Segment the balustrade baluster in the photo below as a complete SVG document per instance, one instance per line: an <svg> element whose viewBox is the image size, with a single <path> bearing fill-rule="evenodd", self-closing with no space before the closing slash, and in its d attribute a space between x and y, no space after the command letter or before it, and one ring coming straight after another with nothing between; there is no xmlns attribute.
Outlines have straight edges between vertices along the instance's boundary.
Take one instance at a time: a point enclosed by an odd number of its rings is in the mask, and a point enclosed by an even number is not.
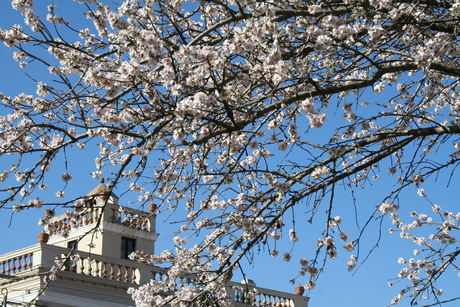
<svg viewBox="0 0 460 307"><path fill-rule="evenodd" d="M31 269L30 260L31 254L26 254L24 257L24 270L26 270Z"/></svg>
<svg viewBox="0 0 460 307"><path fill-rule="evenodd" d="M12 263L11 272L12 274L16 272L16 259L18 258L14 258L12 259Z"/></svg>
<svg viewBox="0 0 460 307"><path fill-rule="evenodd" d="M114 266L116 266L112 263L110 263L110 279L111 279L113 280L115 276L114 277L115 272L114 271Z"/></svg>
<svg viewBox="0 0 460 307"><path fill-rule="evenodd" d="M100 277L107 278L107 266L108 264L104 262L100 262L102 263L102 276Z"/></svg>
<svg viewBox="0 0 460 307"><path fill-rule="evenodd" d="M77 266L78 262L74 261L73 260L71 267L71 272L75 272L76 274L77 270Z"/></svg>
<svg viewBox="0 0 460 307"><path fill-rule="evenodd" d="M33 253L30 253L29 256L29 268L33 268Z"/></svg>
<svg viewBox="0 0 460 307"><path fill-rule="evenodd" d="M118 270L116 271L118 271L117 276L117 281L121 281L122 277L122 272L121 272L122 270L120 265L117 265Z"/></svg>
<svg viewBox="0 0 460 307"><path fill-rule="evenodd" d="M88 269L87 269L89 277L90 276L92 276L92 272L93 260L88 258Z"/></svg>
<svg viewBox="0 0 460 307"><path fill-rule="evenodd" d="M6 275L10 275L11 271L11 259L9 259L8 261L7 259L7 264Z"/></svg>
<svg viewBox="0 0 460 307"><path fill-rule="evenodd" d="M140 283L140 272L139 269L135 269L134 271L133 269L133 283L138 284ZM136 279L138 279L139 277L139 280Z"/></svg>
<svg viewBox="0 0 460 307"><path fill-rule="evenodd" d="M265 294L263 294L262 303L264 305L268 304L267 305L270 303L268 299L267 301L267 295Z"/></svg>
<svg viewBox="0 0 460 307"><path fill-rule="evenodd" d="M18 258L17 256L18 264L16 268L17 270L17 272L21 272L23 268L22 263L23 260L23 256L18 256Z"/></svg>
<svg viewBox="0 0 460 307"><path fill-rule="evenodd" d="M84 224L82 225L87 225L89 224L89 220L87 216L88 216L88 212L85 212L82 218L83 219L82 223Z"/></svg>
<svg viewBox="0 0 460 307"><path fill-rule="evenodd" d="M237 291L235 293L235 302L241 302L242 297L241 296L241 292Z"/></svg>
<svg viewBox="0 0 460 307"><path fill-rule="evenodd" d="M129 277L129 281L127 282L135 283L135 279L136 277L135 273L136 269L135 267L130 267Z"/></svg>
<svg viewBox="0 0 460 307"><path fill-rule="evenodd" d="M129 273L130 267L125 267L125 274L124 276L125 280L123 281L127 282L130 282L130 275Z"/></svg>
<svg viewBox="0 0 460 307"><path fill-rule="evenodd" d="M255 306L261 306L261 301L260 294L256 294L252 299L254 307Z"/></svg>
<svg viewBox="0 0 460 307"><path fill-rule="evenodd" d="M95 276L100 277L100 267L99 269L100 261L98 260L94 260L95 264Z"/></svg>
<svg viewBox="0 0 460 307"><path fill-rule="evenodd" d="M85 269L84 263L85 259L83 258L81 258L80 265L80 272L78 273L83 274L85 274L84 268Z"/></svg>

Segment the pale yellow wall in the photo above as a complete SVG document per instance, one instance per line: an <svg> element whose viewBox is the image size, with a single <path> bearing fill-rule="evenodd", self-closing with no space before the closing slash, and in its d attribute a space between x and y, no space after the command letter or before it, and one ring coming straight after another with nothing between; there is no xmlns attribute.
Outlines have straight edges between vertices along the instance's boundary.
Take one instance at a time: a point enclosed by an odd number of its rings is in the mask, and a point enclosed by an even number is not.
<svg viewBox="0 0 460 307"><path fill-rule="evenodd" d="M97 230L94 229L96 222L69 231L69 237L65 238L60 235L54 235L50 237L49 244L67 248L69 242L83 237L78 243L78 250L90 253L102 255L115 258L120 258L121 254L121 238L124 237L135 239L136 243L135 249L139 251L143 251L148 254L154 254L154 244L157 235L155 232L155 221L156 217L154 215L150 216L149 221L150 232L113 222L114 210L118 211L118 199L115 197L110 197L103 213L102 220ZM136 214L148 215L148 213L134 210ZM97 200L97 206L102 206L101 200ZM132 210L128 208L125 210Z"/></svg>

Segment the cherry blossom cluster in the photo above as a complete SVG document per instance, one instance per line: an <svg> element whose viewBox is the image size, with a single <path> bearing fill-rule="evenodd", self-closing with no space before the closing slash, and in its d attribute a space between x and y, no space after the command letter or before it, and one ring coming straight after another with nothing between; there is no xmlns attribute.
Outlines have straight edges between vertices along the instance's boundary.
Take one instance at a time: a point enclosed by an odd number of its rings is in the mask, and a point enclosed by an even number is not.
<svg viewBox="0 0 460 307"><path fill-rule="evenodd" d="M212 266L209 261L204 261L197 256L203 247L195 245L192 249L187 249L180 247L175 248L176 255L167 250L158 255L147 255L142 252L133 252L128 258L144 263L148 263L156 265L167 263L169 265L165 275L159 280L151 280L149 284L144 285L136 289L131 287L128 291L138 306L164 306L165 304L176 305L181 305L194 303L198 304L205 302L208 295L214 296L222 306L232 306L230 298L226 291L225 282L225 275L220 276L211 270Z"/></svg>
<svg viewBox="0 0 460 307"><path fill-rule="evenodd" d="M56 280L59 272L60 271L69 269L69 268L65 266L67 265L69 261L74 262L78 262L81 258L79 254L71 254L73 255L68 255L56 256L54 261L55 265L53 265L49 272L43 277L43 282L47 284L51 282Z"/></svg>
<svg viewBox="0 0 460 307"><path fill-rule="evenodd" d="M455 232L459 229L460 223L460 214L442 210L441 206L435 204L431 204L432 215L415 211L410 212L410 217L414 220L408 224L403 223L399 215L395 213L390 214L396 229L390 229L390 233L399 233L400 237L412 241L417 247L413 251L414 258L408 258L400 257L396 262L404 266L399 273L395 282L388 283L392 287L397 284L408 284L400 290L397 296L393 298L392 304L397 304L404 298L408 297L412 298L412 303L417 304L420 299L424 300L433 299L437 300L439 296L443 294L443 290L439 286L437 282L440 275L450 269L454 271L458 271L455 260L459 253L456 245L458 242L455 236ZM427 195L419 193L419 195L427 199ZM428 229L432 229L431 233L425 231ZM422 234L428 234L427 238ZM422 231L424 227L425 232Z"/></svg>
<svg viewBox="0 0 460 307"><path fill-rule="evenodd" d="M216 296L226 306L225 272L242 266L246 255L263 246L269 255L291 261L295 247L307 240L304 230L296 226L291 214L307 214L318 239L314 261L302 260L300 276L311 275L304 288L313 289L322 268L319 260L339 258L340 240L346 252L353 252L365 227L353 232L353 223L343 224L335 192L339 186L355 194L372 182L377 185L385 175L396 185L368 220L387 214L401 234L423 247L428 255L457 244L451 232L458 227L456 217L447 214L442 222L421 214L410 224L401 222L396 194L415 185L420 196L427 197L421 186L433 175L447 172L459 162L460 89L458 84L460 48L456 22L460 15L459 1L338 1L327 3L296 0L276 1L239 0L203 1L124 0L116 8L108 1L78 0L87 18L73 22L62 6L48 6L46 16L40 16L36 7L43 4L29 0L15 0L10 3L24 21L0 32L0 41L11 51L20 68L28 69L40 62L48 72L31 78L37 81L33 93L18 93L11 97L0 93L5 113L0 115L0 157L9 163L0 163L0 207L18 212L26 208L40 208L45 203L34 194L47 188L66 206L66 190L76 188L80 179L68 166L67 151L81 151L94 178L107 178L137 209L152 201L159 204L157 214L169 211L178 229L172 237L171 251L151 256L135 253L131 257L142 262L169 265L164 278L130 291L139 306L190 303ZM403 277L411 276L412 288L422 289L434 280L418 277L419 264L415 259ZM86 211L84 199L76 201L74 211L67 214L69 230L79 226ZM437 226L435 233L414 238L410 231ZM344 264L353 271L359 258L352 253ZM50 231L56 231L49 216L39 222ZM193 282L181 285L177 280L193 274ZM443 215L441 208L433 206L434 213ZM283 251L284 241L294 247ZM428 247L431 241L438 243L431 251ZM59 185L50 178L59 178Z"/></svg>

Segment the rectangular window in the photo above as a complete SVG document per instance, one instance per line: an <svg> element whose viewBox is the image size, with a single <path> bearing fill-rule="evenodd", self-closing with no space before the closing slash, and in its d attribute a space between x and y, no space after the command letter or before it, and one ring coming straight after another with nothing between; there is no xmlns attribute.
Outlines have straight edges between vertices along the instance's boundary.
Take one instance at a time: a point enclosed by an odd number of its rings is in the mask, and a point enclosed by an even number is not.
<svg viewBox="0 0 460 307"><path fill-rule="evenodd" d="M71 241L67 242L67 248L72 249L73 247L76 251L78 248L78 241L76 240Z"/></svg>
<svg viewBox="0 0 460 307"><path fill-rule="evenodd" d="M65 263L64 270L72 272L76 272L77 267L78 265L78 263L79 262L70 260L70 258L67 258ZM74 250L77 250L78 248L78 240L75 240L67 242L67 248L71 249L74 248ZM74 253L75 256L75 251Z"/></svg>
<svg viewBox="0 0 460 307"><path fill-rule="evenodd" d="M123 237L121 239L121 258L124 259L129 259L128 257L131 253L135 251L135 244L136 240L134 239Z"/></svg>

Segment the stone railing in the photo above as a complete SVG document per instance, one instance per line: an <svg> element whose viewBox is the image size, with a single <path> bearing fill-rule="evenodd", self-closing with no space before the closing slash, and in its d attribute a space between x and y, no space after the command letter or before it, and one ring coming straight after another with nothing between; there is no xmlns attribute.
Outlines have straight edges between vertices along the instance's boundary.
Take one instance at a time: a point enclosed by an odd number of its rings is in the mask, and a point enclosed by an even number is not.
<svg viewBox="0 0 460 307"><path fill-rule="evenodd" d="M118 207L109 207L112 212L109 221L113 223L117 223L125 226L142 230L150 232L152 228L151 225L150 218L151 214L138 210L125 207L121 207L117 206Z"/></svg>
<svg viewBox="0 0 460 307"><path fill-rule="evenodd" d="M276 307L307 307L308 305L309 297L268 289L234 282L229 282L228 285L232 289L233 299L235 307L243 306ZM256 294L250 294L250 291L256 288Z"/></svg>
<svg viewBox="0 0 460 307"><path fill-rule="evenodd" d="M32 269L33 265L33 252L19 250L19 251L7 254L10 256L4 258L0 256L0 275L11 275Z"/></svg>
<svg viewBox="0 0 460 307"><path fill-rule="evenodd" d="M99 255L94 255L79 251L73 251L77 258L65 258L69 254L70 249L53 245L40 243L0 256L0 282L0 286L15 281L7 276L21 275L20 280L24 280L30 271L30 276L35 276L34 272L38 269L42 272L50 271L52 267L56 266L55 257L63 259L62 273L58 272L58 276L64 275L68 278L101 284L108 283L121 283L120 288L126 288L147 283L152 279L161 280L166 277L166 269L152 266L147 264L121 259L111 258ZM235 307L247 306L282 307L307 307L309 298L279 291L257 287L230 281L227 284L227 292L234 302ZM193 277L177 279L177 287L193 283ZM256 288L255 292L251 291Z"/></svg>
<svg viewBox="0 0 460 307"><path fill-rule="evenodd" d="M232 298L235 307L249 306L266 307L308 307L309 297L268 289L230 281L227 284L227 294ZM151 278L158 281L164 279L166 276L166 269L156 268L151 271ZM181 287L194 283L193 278L182 277L176 280L176 286Z"/></svg>
<svg viewBox="0 0 460 307"><path fill-rule="evenodd" d="M116 281L137 284L141 284L141 269L138 263L129 260L110 258L98 255L91 255L87 253L78 251L73 251L76 256L78 253L78 258L66 258L71 249L52 245L39 243L32 246L0 256L0 274L4 276L12 276L21 273L38 269L42 271L50 270L54 266L58 266L55 260L60 257L63 262L62 271L90 277L101 278ZM151 268L149 265L148 269L144 269L145 272L149 272Z"/></svg>
<svg viewBox="0 0 460 307"><path fill-rule="evenodd" d="M97 222L101 215L102 208L94 207L92 208L84 208L82 212L78 213L78 218L73 217L69 214L63 214L53 218L50 220L48 230L50 235L62 235L69 232L72 229L76 229Z"/></svg>
<svg viewBox="0 0 460 307"><path fill-rule="evenodd" d="M69 233L71 229L75 229L95 223L100 219L108 223L116 224L149 232L151 232L154 228L153 222L155 217L152 214L138 210L116 205L115 204L107 203L104 212L102 207L81 208L81 212L73 212L57 216L51 219L49 223L48 230L50 236L57 235L65 235Z"/></svg>
<svg viewBox="0 0 460 307"><path fill-rule="evenodd" d="M140 273L139 268L134 265L136 264L132 262L126 263L121 263L115 259L104 259L96 255L92 257L79 252L79 260L66 259L62 268L63 271L95 277L124 282L139 284ZM66 257L64 253L63 257Z"/></svg>

